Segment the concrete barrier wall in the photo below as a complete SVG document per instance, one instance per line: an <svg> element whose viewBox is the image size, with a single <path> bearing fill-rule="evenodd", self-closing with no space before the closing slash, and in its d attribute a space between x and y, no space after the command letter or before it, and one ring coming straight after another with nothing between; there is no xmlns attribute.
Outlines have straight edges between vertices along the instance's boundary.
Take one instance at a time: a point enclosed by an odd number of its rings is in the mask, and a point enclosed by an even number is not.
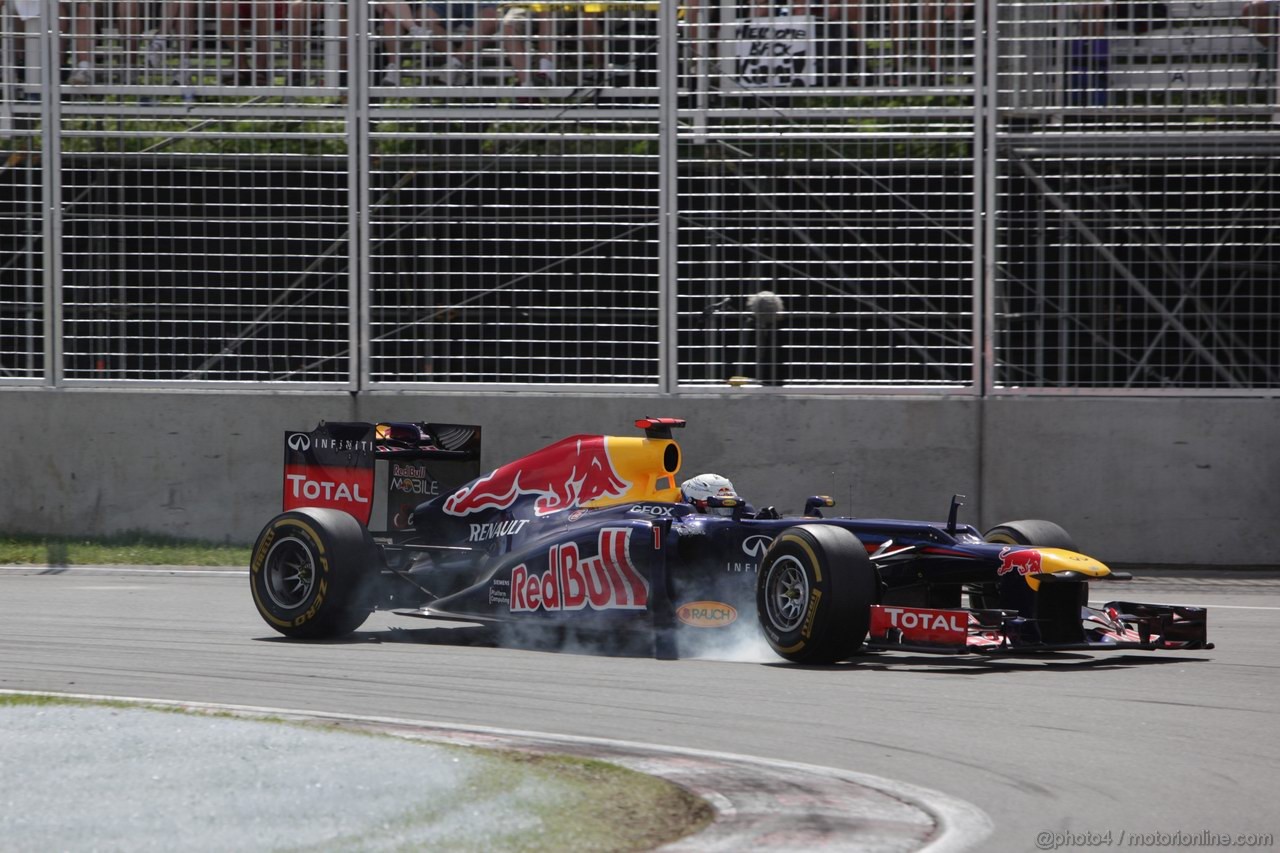
<svg viewBox="0 0 1280 853"><path fill-rule="evenodd" d="M994 398L983 401L982 470L984 520L994 522L1017 515L1056 519L1071 531L1082 550L1113 561L1188 564L1280 565L1280 399L1172 398L1106 399L1090 398Z"/></svg>
<svg viewBox="0 0 1280 853"><path fill-rule="evenodd" d="M984 528L1014 518L1041 517L1058 521L1074 534L1082 549L1112 562L1236 565L1279 564L1275 518L1280 518L1280 400L1192 398L1128 399L1068 398L806 398L752 393L697 397L526 395L156 392L0 388L0 428L8 439L0 498L0 531L102 534L135 529L246 544L281 504L282 433L328 420L427 420L481 424L486 468L575 432L632 434L638 415L685 417L683 475L712 471L728 475L753 503L797 511L810 494L832 494L842 514L944 519L953 492L969 496L961 518Z"/></svg>

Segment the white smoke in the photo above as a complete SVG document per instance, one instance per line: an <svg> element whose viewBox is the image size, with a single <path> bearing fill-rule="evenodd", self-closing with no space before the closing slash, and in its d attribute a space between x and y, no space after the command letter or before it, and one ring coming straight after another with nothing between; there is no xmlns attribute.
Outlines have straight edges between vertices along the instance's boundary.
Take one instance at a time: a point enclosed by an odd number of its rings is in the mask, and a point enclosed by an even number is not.
<svg viewBox="0 0 1280 853"><path fill-rule="evenodd" d="M759 626L753 620L725 628L679 628L676 639L679 659L689 659L752 663L778 663L781 659L769 646Z"/></svg>
<svg viewBox="0 0 1280 853"><path fill-rule="evenodd" d="M636 625L626 630L591 628L524 622L505 622L486 626L486 631L499 647L568 654L634 657L654 657L661 642L646 625ZM673 630L677 659L751 663L775 663L782 660L768 645L759 627L753 621L726 628L696 628L681 626Z"/></svg>

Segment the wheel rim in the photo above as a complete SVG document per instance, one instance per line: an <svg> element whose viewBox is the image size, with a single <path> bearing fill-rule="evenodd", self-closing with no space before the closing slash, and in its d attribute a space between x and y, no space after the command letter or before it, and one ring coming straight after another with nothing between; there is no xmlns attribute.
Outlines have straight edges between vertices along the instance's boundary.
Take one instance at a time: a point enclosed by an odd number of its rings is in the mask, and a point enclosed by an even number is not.
<svg viewBox="0 0 1280 853"><path fill-rule="evenodd" d="M766 611L770 624L781 633L795 630L802 622L806 605L809 598L809 582L804 568L796 558L786 555L779 557L771 566L765 581Z"/></svg>
<svg viewBox="0 0 1280 853"><path fill-rule="evenodd" d="M301 605L310 596L317 577L316 564L311 550L305 542L295 537L286 537L274 542L265 560L264 578L267 595L276 606L286 609L293 609Z"/></svg>

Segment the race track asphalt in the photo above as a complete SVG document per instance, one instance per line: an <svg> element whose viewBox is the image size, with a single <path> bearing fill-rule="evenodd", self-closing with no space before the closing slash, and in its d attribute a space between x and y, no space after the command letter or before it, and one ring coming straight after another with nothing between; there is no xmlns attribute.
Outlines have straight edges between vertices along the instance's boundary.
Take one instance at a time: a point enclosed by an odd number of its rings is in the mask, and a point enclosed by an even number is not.
<svg viewBox="0 0 1280 853"><path fill-rule="evenodd" d="M886 779L972 804L991 819L990 838L975 830L969 842L983 850L1186 847L1229 838L1239 847L1280 836L1280 816L1274 809L1274 768L1280 765L1280 738L1273 724L1280 687L1273 645L1280 628L1280 573L1149 573L1115 598L1207 606L1214 650L1180 653L1061 654L1043 658L986 660L884 653L836 667L796 667L771 658L761 647L736 649L731 660L660 660L487 646L470 627L438 627L380 612L347 642L297 643L276 636L257 618L242 572L36 568L0 570L0 689L140 697L495 727L764 758Z"/></svg>

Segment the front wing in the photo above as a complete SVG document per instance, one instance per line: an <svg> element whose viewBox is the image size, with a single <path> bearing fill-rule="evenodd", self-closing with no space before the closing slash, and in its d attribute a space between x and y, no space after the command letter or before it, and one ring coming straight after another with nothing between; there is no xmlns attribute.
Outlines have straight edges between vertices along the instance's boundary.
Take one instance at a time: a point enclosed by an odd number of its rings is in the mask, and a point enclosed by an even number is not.
<svg viewBox="0 0 1280 853"><path fill-rule="evenodd" d="M1214 648L1207 640L1207 611L1200 607L1122 602L1109 602L1100 608L1082 607L1079 638L1064 638L1060 629L1054 631L1055 641L1045 642L1041 621L1006 610L941 609L872 605L868 648L941 654L976 654L1001 655L1059 651L1136 649L1141 650L1186 650Z"/></svg>

